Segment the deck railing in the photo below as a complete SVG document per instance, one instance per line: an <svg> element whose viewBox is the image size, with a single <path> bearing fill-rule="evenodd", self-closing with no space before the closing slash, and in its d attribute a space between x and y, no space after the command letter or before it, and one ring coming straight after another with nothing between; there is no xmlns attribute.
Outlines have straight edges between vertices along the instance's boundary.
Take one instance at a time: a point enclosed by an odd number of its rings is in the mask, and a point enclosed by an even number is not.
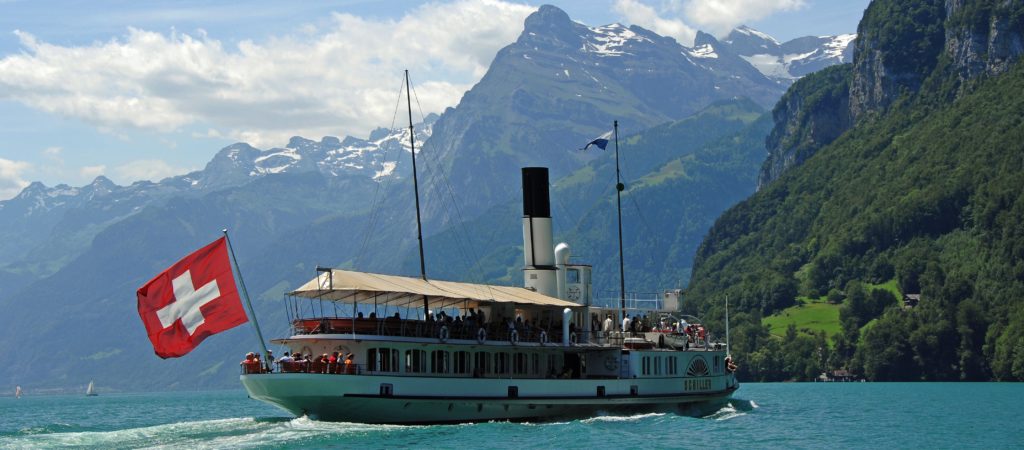
<svg viewBox="0 0 1024 450"><path fill-rule="evenodd" d="M359 318L315 318L311 319L298 319L292 322L293 334L353 334L405 337L434 338L443 341L454 339L459 340L474 340L478 342L494 342L531 343L557 345L562 343L562 330L560 326L545 327L500 323L488 323L481 326L475 324L454 322L448 323L392 318L381 319ZM622 344L622 333L605 334L580 330L571 332L570 342L574 344Z"/></svg>

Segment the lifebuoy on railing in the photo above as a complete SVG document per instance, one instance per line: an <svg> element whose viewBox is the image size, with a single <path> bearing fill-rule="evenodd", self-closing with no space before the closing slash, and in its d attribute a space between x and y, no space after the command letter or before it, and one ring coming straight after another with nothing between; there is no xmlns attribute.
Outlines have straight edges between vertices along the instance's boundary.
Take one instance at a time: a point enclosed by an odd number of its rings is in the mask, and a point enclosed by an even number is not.
<svg viewBox="0 0 1024 450"><path fill-rule="evenodd" d="M519 342L519 336L518 331L513 329L510 334L510 338L509 340L513 345L517 345Z"/></svg>
<svg viewBox="0 0 1024 450"><path fill-rule="evenodd" d="M439 329L438 336L440 342L445 343L449 338L449 330L447 326L443 326Z"/></svg>
<svg viewBox="0 0 1024 450"><path fill-rule="evenodd" d="M541 331L539 337L539 341L541 345L544 345L548 343L548 336L546 332L547 331Z"/></svg>
<svg viewBox="0 0 1024 450"><path fill-rule="evenodd" d="M570 334L570 342L572 345L576 345L578 341L577 334L574 332Z"/></svg>
<svg viewBox="0 0 1024 450"><path fill-rule="evenodd" d="M487 338L487 334L485 329L484 328L480 328L477 333L477 339L478 343L482 344L485 342Z"/></svg>

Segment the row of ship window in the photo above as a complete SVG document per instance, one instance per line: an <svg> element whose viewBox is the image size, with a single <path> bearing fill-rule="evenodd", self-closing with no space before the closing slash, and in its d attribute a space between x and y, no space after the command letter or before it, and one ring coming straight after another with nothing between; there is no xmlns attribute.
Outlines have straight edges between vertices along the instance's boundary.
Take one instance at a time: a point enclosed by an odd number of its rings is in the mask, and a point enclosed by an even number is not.
<svg viewBox="0 0 1024 450"><path fill-rule="evenodd" d="M401 367L404 373L418 373L466 375L470 374L479 375L489 374L496 375L530 375L539 376L543 373L541 365L542 360L541 355L536 353L511 352L480 352L435 350L428 352L424 350L405 350L403 355L402 350L387 348L372 348L367 350L367 366L371 371L382 372L399 372ZM548 354L543 360L549 373L554 373L560 362L557 354Z"/></svg>
<svg viewBox="0 0 1024 450"><path fill-rule="evenodd" d="M433 350L429 351L412 349L403 351L389 348L372 348L367 350L367 366L369 370L379 372L401 372L408 373L468 375L525 375L540 376L544 374L551 376L558 376L565 368L559 369L562 361L558 354L541 355L537 353L509 352L481 352ZM641 361L641 376L679 375L684 356L642 356ZM712 369L696 363L691 365L689 376L706 376L712 373L719 374L722 370L720 357L714 356ZM542 368L541 361L546 363Z"/></svg>

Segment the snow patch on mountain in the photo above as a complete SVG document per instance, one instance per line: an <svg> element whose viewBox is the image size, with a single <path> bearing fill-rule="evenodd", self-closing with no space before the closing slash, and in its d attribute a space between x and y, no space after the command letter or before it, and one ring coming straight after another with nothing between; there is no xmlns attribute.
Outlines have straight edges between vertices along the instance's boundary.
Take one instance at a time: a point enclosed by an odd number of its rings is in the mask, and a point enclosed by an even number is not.
<svg viewBox="0 0 1024 450"><path fill-rule="evenodd" d="M781 83L787 84L803 76L831 65L844 63L852 61L851 43L856 39L856 34L844 34L833 36L807 36L780 43L771 36L746 26L742 26L732 31L721 43L733 53L740 56L767 77Z"/></svg>
<svg viewBox="0 0 1024 450"><path fill-rule="evenodd" d="M581 51L591 52L603 57L610 57L621 56L630 54L623 49L629 45L631 41L641 42L645 41L650 42L648 38L639 35L625 26L616 23L609 25L597 27L588 27L592 34L589 40L584 41Z"/></svg>

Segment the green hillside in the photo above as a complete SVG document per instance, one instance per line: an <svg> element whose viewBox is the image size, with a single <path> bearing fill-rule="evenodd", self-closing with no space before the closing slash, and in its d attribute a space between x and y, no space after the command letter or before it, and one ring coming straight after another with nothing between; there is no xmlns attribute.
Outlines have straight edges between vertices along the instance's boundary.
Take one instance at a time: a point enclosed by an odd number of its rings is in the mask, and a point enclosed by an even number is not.
<svg viewBox="0 0 1024 450"><path fill-rule="evenodd" d="M1024 226L1024 97L1024 67L1015 62L1003 74L965 79L958 63L942 52L931 70L914 65L914 72L926 74L916 94L908 87L886 107L865 115L853 129L718 219L697 255L687 306L709 317L721 317L717 301L727 293L747 315L737 314L737 352L779 372L752 370L746 374L757 378L806 378L821 370L847 368L873 380L1024 379ZM798 347L813 348L813 337L790 336L781 341L768 337L786 324L814 319L810 312L794 317L791 307L797 296L842 298L839 330L817 325L832 340L835 351L826 356L800 358ZM892 288L865 285L895 279L901 292L922 294L921 305L911 310L897 308ZM929 26L893 19L870 31L892 37L892 46L900 43L901 28L924 27L929 37L936 34ZM875 2L875 12L902 8L934 11L933 2ZM1003 20L1005 8L985 8L980 19ZM980 20L956 15L948 19L947 27ZM1020 33L1019 11L1006 16L1014 31ZM762 326L759 316L789 311L789 320L770 316ZM920 46L923 53L935 53L932 44ZM780 296L772 292L797 293Z"/></svg>

